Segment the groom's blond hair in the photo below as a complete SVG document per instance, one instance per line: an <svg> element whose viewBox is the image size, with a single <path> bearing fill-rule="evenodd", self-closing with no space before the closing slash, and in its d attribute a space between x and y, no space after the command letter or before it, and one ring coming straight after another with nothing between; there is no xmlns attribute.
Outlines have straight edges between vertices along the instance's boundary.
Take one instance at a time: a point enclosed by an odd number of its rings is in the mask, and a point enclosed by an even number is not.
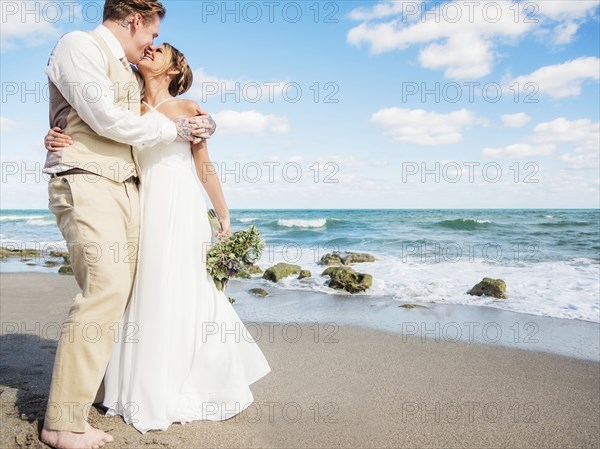
<svg viewBox="0 0 600 449"><path fill-rule="evenodd" d="M160 1L152 0L106 0L104 7L103 17L103 21L111 20L112 21L120 21L125 19L132 14L137 13L141 15L144 22L151 20L157 15L162 20L166 14L166 9Z"/></svg>

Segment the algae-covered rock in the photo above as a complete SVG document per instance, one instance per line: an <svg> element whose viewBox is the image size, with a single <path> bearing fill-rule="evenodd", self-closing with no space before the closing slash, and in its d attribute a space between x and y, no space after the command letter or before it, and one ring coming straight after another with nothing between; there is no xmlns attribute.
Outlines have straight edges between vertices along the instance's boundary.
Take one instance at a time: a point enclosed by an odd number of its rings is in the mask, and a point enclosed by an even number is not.
<svg viewBox="0 0 600 449"><path fill-rule="evenodd" d="M417 304L406 303L399 306L400 307L408 309L419 308L429 308L425 306Z"/></svg>
<svg viewBox="0 0 600 449"><path fill-rule="evenodd" d="M481 281L470 289L467 293L471 295L478 296L484 295L502 299L506 299L506 286L505 282L501 279L494 279L486 277Z"/></svg>
<svg viewBox="0 0 600 449"><path fill-rule="evenodd" d="M250 265L241 270L237 275L237 277L241 278L245 278L247 279L253 277L250 275L257 274L262 274L263 270L258 266L254 265Z"/></svg>
<svg viewBox="0 0 600 449"><path fill-rule="evenodd" d="M249 274L262 274L263 272L263 270L257 265L250 265L244 270Z"/></svg>
<svg viewBox="0 0 600 449"><path fill-rule="evenodd" d="M329 253L322 256L319 262L320 265L341 265L343 264L342 260L340 256L334 252L335 253Z"/></svg>
<svg viewBox="0 0 600 449"><path fill-rule="evenodd" d="M56 259L61 258L63 259L65 264L70 264L70 256L68 252L57 251L55 250L51 250L48 254L49 257L54 258Z"/></svg>
<svg viewBox="0 0 600 449"><path fill-rule="evenodd" d="M372 262L376 261L375 257L367 253L355 253L349 252L343 262L347 265L355 263Z"/></svg>
<svg viewBox="0 0 600 449"><path fill-rule="evenodd" d="M312 273L308 270L301 270L299 274L298 279L308 278L312 276Z"/></svg>
<svg viewBox="0 0 600 449"><path fill-rule="evenodd" d="M41 252L35 249L21 248L6 247L2 246L0 249L0 259L4 260L9 257L18 257L22 260L41 259L42 257Z"/></svg>
<svg viewBox="0 0 600 449"><path fill-rule="evenodd" d="M372 286L372 275L364 273L359 273L349 267L329 267L323 271L322 275L327 275L331 277L328 286L331 288L344 290L350 293L358 293L366 290Z"/></svg>
<svg viewBox="0 0 600 449"><path fill-rule="evenodd" d="M59 268L58 273L66 275L73 275L73 273L71 265L64 265Z"/></svg>
<svg viewBox="0 0 600 449"><path fill-rule="evenodd" d="M249 292L255 295L265 297L269 295L269 294L265 289L259 288L253 288L249 290Z"/></svg>
<svg viewBox="0 0 600 449"><path fill-rule="evenodd" d="M342 269L348 269L352 270L351 268L347 268L339 266L332 266L334 267L329 267L324 270L321 274L323 276L330 276L334 273Z"/></svg>
<svg viewBox="0 0 600 449"><path fill-rule="evenodd" d="M324 254L326 255L322 256L319 262L320 265L347 265L355 263L369 262L373 262L377 259L375 257L367 253L360 253L340 251L333 251L335 252Z"/></svg>
<svg viewBox="0 0 600 449"><path fill-rule="evenodd" d="M300 273L301 269L299 265L290 264L281 262L267 269L264 273L262 277L265 279L277 282L285 277Z"/></svg>

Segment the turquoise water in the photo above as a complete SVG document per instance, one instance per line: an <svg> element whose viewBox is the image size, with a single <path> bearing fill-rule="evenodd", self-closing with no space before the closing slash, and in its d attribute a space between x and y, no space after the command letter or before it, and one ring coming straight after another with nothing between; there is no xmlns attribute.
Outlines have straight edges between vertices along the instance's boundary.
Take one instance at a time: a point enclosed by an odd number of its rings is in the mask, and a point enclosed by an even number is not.
<svg viewBox="0 0 600 449"><path fill-rule="evenodd" d="M323 255L334 250L368 252L377 258L376 262L355 265L356 270L373 274L373 287L362 295L382 295L396 301L476 304L541 315L600 321L599 293L600 261L600 209L577 210L573 209L525 210L509 209L479 210L406 210L388 209L366 210L231 210L233 231L255 225L268 245L258 265L264 268L280 261L299 264L312 271L313 277L307 280L288 278L279 284L283 288L333 293L325 284L325 277L316 276L324 269L317 263ZM0 215L0 239L4 245L43 249L64 244L51 213L46 210L1 210ZM508 287L508 300L498 301L489 298L474 298L464 293L484 276L504 279ZM52 270L13 261L1 264L2 271Z"/></svg>

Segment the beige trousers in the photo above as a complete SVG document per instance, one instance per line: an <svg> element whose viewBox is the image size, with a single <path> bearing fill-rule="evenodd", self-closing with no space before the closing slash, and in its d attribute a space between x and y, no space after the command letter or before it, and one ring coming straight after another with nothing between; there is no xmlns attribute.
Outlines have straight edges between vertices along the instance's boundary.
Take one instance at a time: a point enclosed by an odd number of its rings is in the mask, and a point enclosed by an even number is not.
<svg viewBox="0 0 600 449"><path fill-rule="evenodd" d="M55 214L58 226L68 245L74 276L82 291L74 299L63 327L55 358L50 390L44 425L47 429L83 432L88 428L87 419L92 403L102 398L98 396L114 344L120 337L118 324L122 318L131 293L136 270L139 233L139 194L137 185L132 182L119 183L103 177L81 174L50 178L48 189L50 210Z"/></svg>

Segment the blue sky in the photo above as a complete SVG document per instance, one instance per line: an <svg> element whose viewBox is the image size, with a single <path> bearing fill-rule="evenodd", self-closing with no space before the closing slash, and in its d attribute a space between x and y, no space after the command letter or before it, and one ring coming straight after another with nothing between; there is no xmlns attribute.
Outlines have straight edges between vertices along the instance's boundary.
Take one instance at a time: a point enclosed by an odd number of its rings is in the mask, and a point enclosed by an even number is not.
<svg viewBox="0 0 600 449"><path fill-rule="evenodd" d="M167 41L185 53L194 71L195 84L185 96L197 100L213 114L220 128L208 144L211 157L219 170L227 171L222 180L229 208L526 208L599 207L599 2L571 1L515 2L373 2L353 1L331 2L216 2L166 1L167 13L156 43ZM62 34L76 29L93 29L100 21L101 2L16 2L2 0L1 97L2 208L46 208L46 182L39 172L45 156L42 140L48 126L44 68L54 44Z"/></svg>

